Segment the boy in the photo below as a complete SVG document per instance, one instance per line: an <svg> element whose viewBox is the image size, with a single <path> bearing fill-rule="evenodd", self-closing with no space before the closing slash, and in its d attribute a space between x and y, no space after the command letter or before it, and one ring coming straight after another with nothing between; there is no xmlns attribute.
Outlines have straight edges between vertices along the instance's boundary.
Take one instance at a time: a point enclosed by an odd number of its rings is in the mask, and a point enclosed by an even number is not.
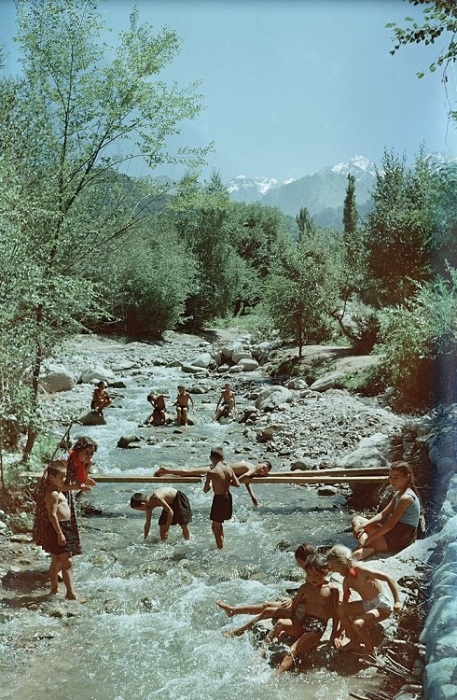
<svg viewBox="0 0 457 700"><path fill-rule="evenodd" d="M329 569L325 556L316 553L305 561L306 581L298 590L292 602L290 619L280 619L266 638L267 642L276 639L281 641L283 637L290 637L293 642L289 653L285 656L276 672L278 675L291 670L296 664L301 662L306 654L317 647L326 629L328 620L332 617L332 629L330 642L334 644L338 623L337 610L339 598L339 590L337 585L328 581L326 577Z"/></svg>
<svg viewBox="0 0 457 700"><path fill-rule="evenodd" d="M236 407L236 396L232 389L230 384L226 382L224 390L221 394L216 407L215 416L215 420L217 421L223 416L229 417L231 413L235 411ZM218 407L221 405L221 408Z"/></svg>
<svg viewBox="0 0 457 700"><path fill-rule="evenodd" d="M165 425L166 421L166 411L165 398L163 394L156 394L152 391L147 397L147 399L153 407L153 411L150 417L146 420L146 425L156 426L160 426Z"/></svg>
<svg viewBox="0 0 457 700"><path fill-rule="evenodd" d="M228 465L233 471L240 482L246 479L256 477L267 477L272 467L271 463L267 460L261 460L256 464L242 460ZM154 474L155 478L169 474L182 477L191 476L206 476L211 467L204 467L185 470L175 469L171 469L161 466ZM250 483L245 483L246 488L250 496L254 506L258 507L259 503L254 494L252 487Z"/></svg>
<svg viewBox="0 0 457 700"><path fill-rule="evenodd" d="M392 605L381 582L387 583L391 591L394 600L393 611L398 612L402 608L397 584L391 576L380 571L372 570L356 561L351 550L343 545L336 545L327 554L327 561L330 569L344 577L343 584L343 601L338 610L338 617L349 641L344 646L337 639L334 645L342 651L353 651L371 654L375 648L366 628L388 618L392 612ZM349 602L351 589L359 593L361 600Z"/></svg>
<svg viewBox="0 0 457 700"><path fill-rule="evenodd" d="M184 386L180 385L176 388L178 388L178 392L176 402L175 401L177 416L177 421L178 425L188 426L188 409L189 401L194 409L194 403L191 395L186 391Z"/></svg>
<svg viewBox="0 0 457 700"><path fill-rule="evenodd" d="M179 524L185 540L190 540L190 532L187 524L192 521L192 514L190 504L187 497L183 492L171 487L162 487L153 492L148 500L142 493L135 493L130 500L130 504L132 508L146 512L146 520L144 528L144 540L148 536L150 528L152 512L154 508L161 507L162 511L158 523L159 523L160 539L165 542L168 538L168 533L171 525Z"/></svg>
<svg viewBox="0 0 457 700"><path fill-rule="evenodd" d="M229 489L231 485L239 488L240 484L233 470L223 462L224 457L222 448L214 448L210 454L210 459L212 466L207 473L203 490L206 494L212 487L214 493L210 517L212 524L212 529L215 539L217 548L222 549L224 545L224 539L223 522L232 518L232 497Z"/></svg>
<svg viewBox="0 0 457 700"><path fill-rule="evenodd" d="M50 595L58 594L58 574L62 571L62 579L66 588L66 599L71 600L80 600L74 591L71 577L72 553L75 543L75 535L72 527L70 507L67 500L61 490L65 482L67 467L66 462L58 460L51 463L47 469L48 483L44 496L44 502L48 519L42 546L51 556L51 563L49 572L51 587Z"/></svg>
<svg viewBox="0 0 457 700"><path fill-rule="evenodd" d="M102 417L103 414L103 409L111 405L112 401L110 396L106 391L106 385L104 381L99 381L94 390L92 399L91 404L91 410L95 412Z"/></svg>

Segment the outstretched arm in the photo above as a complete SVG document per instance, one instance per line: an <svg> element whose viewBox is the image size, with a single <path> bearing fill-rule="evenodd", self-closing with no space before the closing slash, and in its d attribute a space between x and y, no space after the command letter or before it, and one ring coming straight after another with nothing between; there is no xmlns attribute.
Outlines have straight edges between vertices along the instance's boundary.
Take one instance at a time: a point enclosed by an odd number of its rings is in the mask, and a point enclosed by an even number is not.
<svg viewBox="0 0 457 700"><path fill-rule="evenodd" d="M253 491L252 487L250 483L246 483L245 486L248 492L254 507L258 507L259 503L256 498ZM238 480L241 481L241 479Z"/></svg>
<svg viewBox="0 0 457 700"><path fill-rule="evenodd" d="M152 512L152 508L151 508L146 511L146 519L144 527L144 539L146 539L149 533L151 522Z"/></svg>
<svg viewBox="0 0 457 700"><path fill-rule="evenodd" d="M203 467L191 469L171 469L161 466L154 472L154 476L158 477L166 475L171 475L183 477L190 476L205 476L210 468L208 467Z"/></svg>

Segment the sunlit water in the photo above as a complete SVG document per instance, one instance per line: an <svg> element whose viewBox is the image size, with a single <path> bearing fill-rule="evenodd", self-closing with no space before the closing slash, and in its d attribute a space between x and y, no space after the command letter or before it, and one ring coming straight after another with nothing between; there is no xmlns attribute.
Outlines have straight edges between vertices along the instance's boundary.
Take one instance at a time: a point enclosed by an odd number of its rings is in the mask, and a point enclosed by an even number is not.
<svg viewBox="0 0 457 700"><path fill-rule="evenodd" d="M15 618L4 620L0 642L2 679L0 698L20 700L77 699L84 700L136 700L154 698L165 700L255 700L270 698L277 700L338 700L350 697L346 677L319 664L307 674L287 674L277 679L267 657L261 657L255 635L226 639L220 631L247 621L243 615L230 620L215 604L219 598L234 604L252 603L284 597L288 588L297 588L303 576L294 563L293 550L302 540L317 544L349 543L348 520L342 496L320 497L315 490L291 485L253 486L262 506L255 510L244 487L234 491L234 519L225 525L225 550L216 550L209 518L211 494L203 494L202 483L183 485L192 505L191 541L183 541L179 527L171 527L168 544L159 543L156 513L147 542L143 541L144 515L129 509L129 497L135 490L151 490L151 486L135 484L97 485L91 494L82 498L101 511L101 515L79 519L84 553L74 559L73 576L77 592L88 600L85 605L63 602L63 593L57 598L64 617L51 617L47 608L29 609L12 595L10 603L19 609ZM148 414L145 398L151 386L168 392L173 399L181 374L176 370L154 369L154 381L133 377L115 402L119 406L106 411L108 425L72 431L74 436L83 432L92 436L100 444L93 469L101 473L151 474L159 464L193 467L208 464L209 447L223 444L228 460L239 459L246 442L239 424L218 425L212 421L215 394L194 397L198 406L194 416L197 424L177 434L173 426L158 429L137 427ZM116 447L118 436L132 433L158 437L158 443L135 450L121 450ZM41 590L43 597L47 590L43 581Z"/></svg>

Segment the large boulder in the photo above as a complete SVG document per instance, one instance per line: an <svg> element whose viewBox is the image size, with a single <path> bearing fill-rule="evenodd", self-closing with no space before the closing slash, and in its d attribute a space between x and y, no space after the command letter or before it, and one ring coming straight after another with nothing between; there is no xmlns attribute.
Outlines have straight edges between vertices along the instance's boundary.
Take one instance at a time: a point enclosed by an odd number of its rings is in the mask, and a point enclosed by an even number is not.
<svg viewBox="0 0 457 700"><path fill-rule="evenodd" d="M101 415L94 411L91 411L77 418L76 422L82 425L87 426L92 426L105 425L106 421L103 415Z"/></svg>
<svg viewBox="0 0 457 700"><path fill-rule="evenodd" d="M49 364L45 369L44 375L40 377L40 385L47 393L53 393L71 390L75 384L75 377L65 366L58 364Z"/></svg>
<svg viewBox="0 0 457 700"><path fill-rule="evenodd" d="M241 358L238 362L238 366L242 368L243 371L252 371L257 370L259 366L258 362L254 358L250 358L246 357L247 358Z"/></svg>
<svg viewBox="0 0 457 700"><path fill-rule="evenodd" d="M215 364L214 360L210 353L202 353L195 358L190 364L191 366L206 369Z"/></svg>
<svg viewBox="0 0 457 700"><path fill-rule="evenodd" d="M336 466L344 468L372 468L387 467L389 463L386 456L390 443L389 438L385 435L381 433L377 433L371 436L360 440L358 448L338 461Z"/></svg>
<svg viewBox="0 0 457 700"><path fill-rule="evenodd" d="M109 385L112 380L115 380L115 376L113 372L105 367L101 366L97 366L93 367L86 367L81 371L80 380L83 383L89 383L103 381Z"/></svg>
<svg viewBox="0 0 457 700"><path fill-rule="evenodd" d="M292 392L282 385L273 385L263 389L256 400L255 403L256 408L262 411L270 411L282 404L291 400L293 395Z"/></svg>
<svg viewBox="0 0 457 700"><path fill-rule="evenodd" d="M318 379L311 385L310 389L314 391L324 392L336 386L344 375L344 373L340 371L333 371Z"/></svg>

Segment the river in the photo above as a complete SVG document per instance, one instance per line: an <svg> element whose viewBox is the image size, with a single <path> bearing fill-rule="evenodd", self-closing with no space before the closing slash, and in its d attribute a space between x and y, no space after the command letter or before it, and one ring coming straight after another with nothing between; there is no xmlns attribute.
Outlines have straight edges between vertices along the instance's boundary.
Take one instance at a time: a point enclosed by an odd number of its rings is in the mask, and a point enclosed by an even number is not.
<svg viewBox="0 0 457 700"><path fill-rule="evenodd" d="M202 483L183 485L192 505L191 541L183 541L179 527L171 528L168 543L159 542L157 520L160 512L155 510L149 538L143 542L144 515L129 508L129 498L135 490L151 490L150 485L128 484L99 484L81 500L94 507L94 515L79 518L84 554L74 558L73 576L76 591L87 600L85 604L63 601L63 593L51 602L46 596L47 583L43 575L31 590L12 590L3 605L15 608L15 614L3 615L0 654L2 675L1 700L71 700L147 700L158 697L162 700L252 700L347 700L356 673L358 685L370 682L370 672L335 659L336 653L322 646L321 656L306 674L288 674L276 679L268 654L261 657L256 636L252 632L238 638L225 638L220 631L247 621L243 615L230 620L216 605L218 598L236 605L284 597L288 588L297 588L303 577L294 562L293 550L304 540L315 545L351 544L343 495L319 496L316 489L291 485L254 485L261 506L255 510L245 488L234 489L234 518L225 525L225 549L216 550L209 517L211 494L203 494ZM149 475L161 464L179 467L207 466L210 447L223 445L228 461L252 458L252 447L239 423L220 425L213 421L216 393L196 397L195 425L177 431L175 425L161 428L138 427L148 414L146 395L152 387L173 397L183 376L179 368L156 367L146 380L144 372L128 375L125 388L116 392L114 406L106 411L107 425L72 430L72 436L87 434L100 445L94 460L95 473ZM141 443L141 448L124 450L116 447L119 436L133 433L157 438L156 444ZM260 457L265 446L257 445L255 454Z"/></svg>

